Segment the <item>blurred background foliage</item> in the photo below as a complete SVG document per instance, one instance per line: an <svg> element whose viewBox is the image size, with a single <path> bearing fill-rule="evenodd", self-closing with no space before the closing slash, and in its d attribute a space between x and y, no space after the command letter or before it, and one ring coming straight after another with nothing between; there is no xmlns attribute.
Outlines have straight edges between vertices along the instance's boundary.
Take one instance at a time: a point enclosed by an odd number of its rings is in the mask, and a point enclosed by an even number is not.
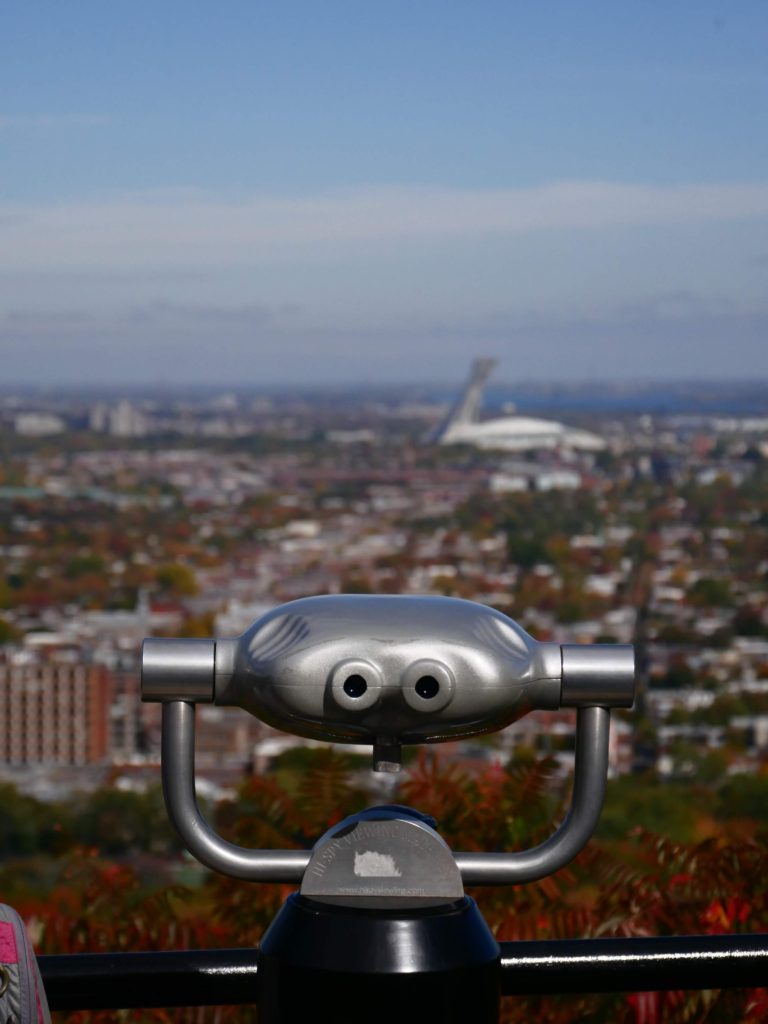
<svg viewBox="0 0 768 1024"><path fill-rule="evenodd" d="M768 931L768 778L740 777L718 782L662 782L650 775L612 780L598 835L574 863L550 878L526 886L476 889L472 893L499 940ZM39 953L244 946L256 944L292 886L250 885L202 870L181 851L168 823L157 788L138 793L106 789L59 804L44 804L7 786L0 787L6 822L0 838L0 894L23 913ZM472 771L437 754L421 752L413 759L393 798L436 816L441 833L455 850L503 850L529 846L543 839L563 813L568 794L554 760L523 751L505 767L495 763ZM330 825L371 801L360 787L356 759L318 748L278 759L272 772L243 781L236 798L212 810L218 830L234 841L253 847L307 847ZM611 1022L765 1021L768 1017L766 993L755 991L527 997L504 1000L502 1021ZM74 1024L106 1024L115 1020L209 1023L257 1020L255 1011L243 1007L58 1014L57 1018Z"/></svg>

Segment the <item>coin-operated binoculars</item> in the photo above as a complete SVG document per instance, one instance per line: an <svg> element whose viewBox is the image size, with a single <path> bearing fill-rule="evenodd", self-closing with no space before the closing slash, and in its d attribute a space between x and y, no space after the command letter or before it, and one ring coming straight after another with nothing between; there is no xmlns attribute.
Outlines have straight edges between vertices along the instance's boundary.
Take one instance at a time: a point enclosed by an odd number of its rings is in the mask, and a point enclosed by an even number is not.
<svg viewBox="0 0 768 1024"><path fill-rule="evenodd" d="M238 638L209 640L147 639L142 652L142 698L162 703L162 779L169 816L189 851L206 866L243 880L300 883L266 933L260 948L258 1005L263 1024L304 1020L423 1021L425 1011L440 1021L496 1021L499 1003L499 947L463 885L517 885L550 875L570 861L591 837L603 804L607 772L610 708L630 708L634 695L634 654L630 645L575 645L536 641L511 619L488 607L467 601L442 597L340 595L301 599L273 609ZM310 851L245 849L223 840L204 820L196 803L194 770L195 704L239 706L275 728L305 737L341 743L372 744L374 771L398 771L401 745L456 740L499 730L534 709L577 708L575 771L571 807L560 827L540 846L517 852L452 852L436 830L436 822L415 810L393 805L362 810L329 829Z"/></svg>

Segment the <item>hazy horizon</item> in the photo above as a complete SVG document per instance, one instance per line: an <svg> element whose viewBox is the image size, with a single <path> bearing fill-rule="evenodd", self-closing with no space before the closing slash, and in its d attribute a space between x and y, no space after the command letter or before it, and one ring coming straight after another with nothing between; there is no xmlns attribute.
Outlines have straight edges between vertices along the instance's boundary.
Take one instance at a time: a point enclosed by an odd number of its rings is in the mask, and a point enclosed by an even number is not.
<svg viewBox="0 0 768 1024"><path fill-rule="evenodd" d="M0 402L15 398L46 401L116 401L121 398L165 402L210 400L231 395L242 401L264 398L294 401L340 401L402 403L453 403L466 383L466 374L451 380L447 378L389 380L310 381L302 383L286 380L251 382L238 380L184 383L162 380L146 383L132 383L122 380L64 384L29 381L0 381ZM518 401L525 407L555 408L559 406L588 410L631 408L663 409L671 404L679 409L713 408L754 414L755 409L768 410L768 379L622 379L605 380L507 379L500 376L491 378L483 390L483 406L487 412Z"/></svg>

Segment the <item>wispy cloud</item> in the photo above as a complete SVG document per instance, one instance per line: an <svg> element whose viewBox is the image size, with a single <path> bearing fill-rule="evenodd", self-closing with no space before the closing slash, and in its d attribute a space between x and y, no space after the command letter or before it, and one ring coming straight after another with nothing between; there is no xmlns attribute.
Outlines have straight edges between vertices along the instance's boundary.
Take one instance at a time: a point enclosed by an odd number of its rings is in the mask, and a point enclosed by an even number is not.
<svg viewBox="0 0 768 1024"><path fill-rule="evenodd" d="M0 269L110 269L154 266L158 269L247 265L299 246L328 248L403 241L426 242L485 235L503 236L526 232L717 223L768 217L768 182L751 184L652 186L597 182L565 182L527 188L491 190L414 187L371 187L300 197L255 196L234 201L188 193L121 200L42 205L0 205Z"/></svg>
<svg viewBox="0 0 768 1024"><path fill-rule="evenodd" d="M101 127L109 124L111 120L108 116L92 113L29 114L8 114L0 113L0 129L40 130L66 128L88 128Z"/></svg>
<svg viewBox="0 0 768 1024"><path fill-rule="evenodd" d="M211 328L220 329L230 328L248 330L289 320L302 310L297 304L224 304L180 302L163 299L155 299L106 310L93 310L82 308L63 308L44 310L29 308L10 308L0 319L0 337L50 333L60 336L71 332L85 333L126 328L134 329L173 330L177 329L206 331Z"/></svg>

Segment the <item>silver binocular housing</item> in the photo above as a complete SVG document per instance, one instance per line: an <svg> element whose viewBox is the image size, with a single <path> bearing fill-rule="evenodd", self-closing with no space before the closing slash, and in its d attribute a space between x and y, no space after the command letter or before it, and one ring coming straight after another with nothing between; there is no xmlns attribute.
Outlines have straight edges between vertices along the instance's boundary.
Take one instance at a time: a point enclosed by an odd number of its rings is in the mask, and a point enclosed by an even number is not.
<svg viewBox="0 0 768 1024"><path fill-rule="evenodd" d="M535 850L515 854L455 854L464 881L493 884L542 877L572 858L591 835L602 805L607 767L609 708L630 708L634 698L634 653L631 645L579 645L538 642L513 620L494 609L469 601L442 597L330 595L297 600L271 610L236 639L145 639L142 658L142 700L163 703L163 780L169 812L191 851L208 865L237 877L280 881L300 878L310 855L301 851L247 851L221 840L201 818L194 797L194 705L201 703L240 707L277 729L301 736L340 743L372 744L374 770L395 772L400 766L400 745L456 740L502 729L531 710L578 709L575 791L570 815L553 837Z"/></svg>

